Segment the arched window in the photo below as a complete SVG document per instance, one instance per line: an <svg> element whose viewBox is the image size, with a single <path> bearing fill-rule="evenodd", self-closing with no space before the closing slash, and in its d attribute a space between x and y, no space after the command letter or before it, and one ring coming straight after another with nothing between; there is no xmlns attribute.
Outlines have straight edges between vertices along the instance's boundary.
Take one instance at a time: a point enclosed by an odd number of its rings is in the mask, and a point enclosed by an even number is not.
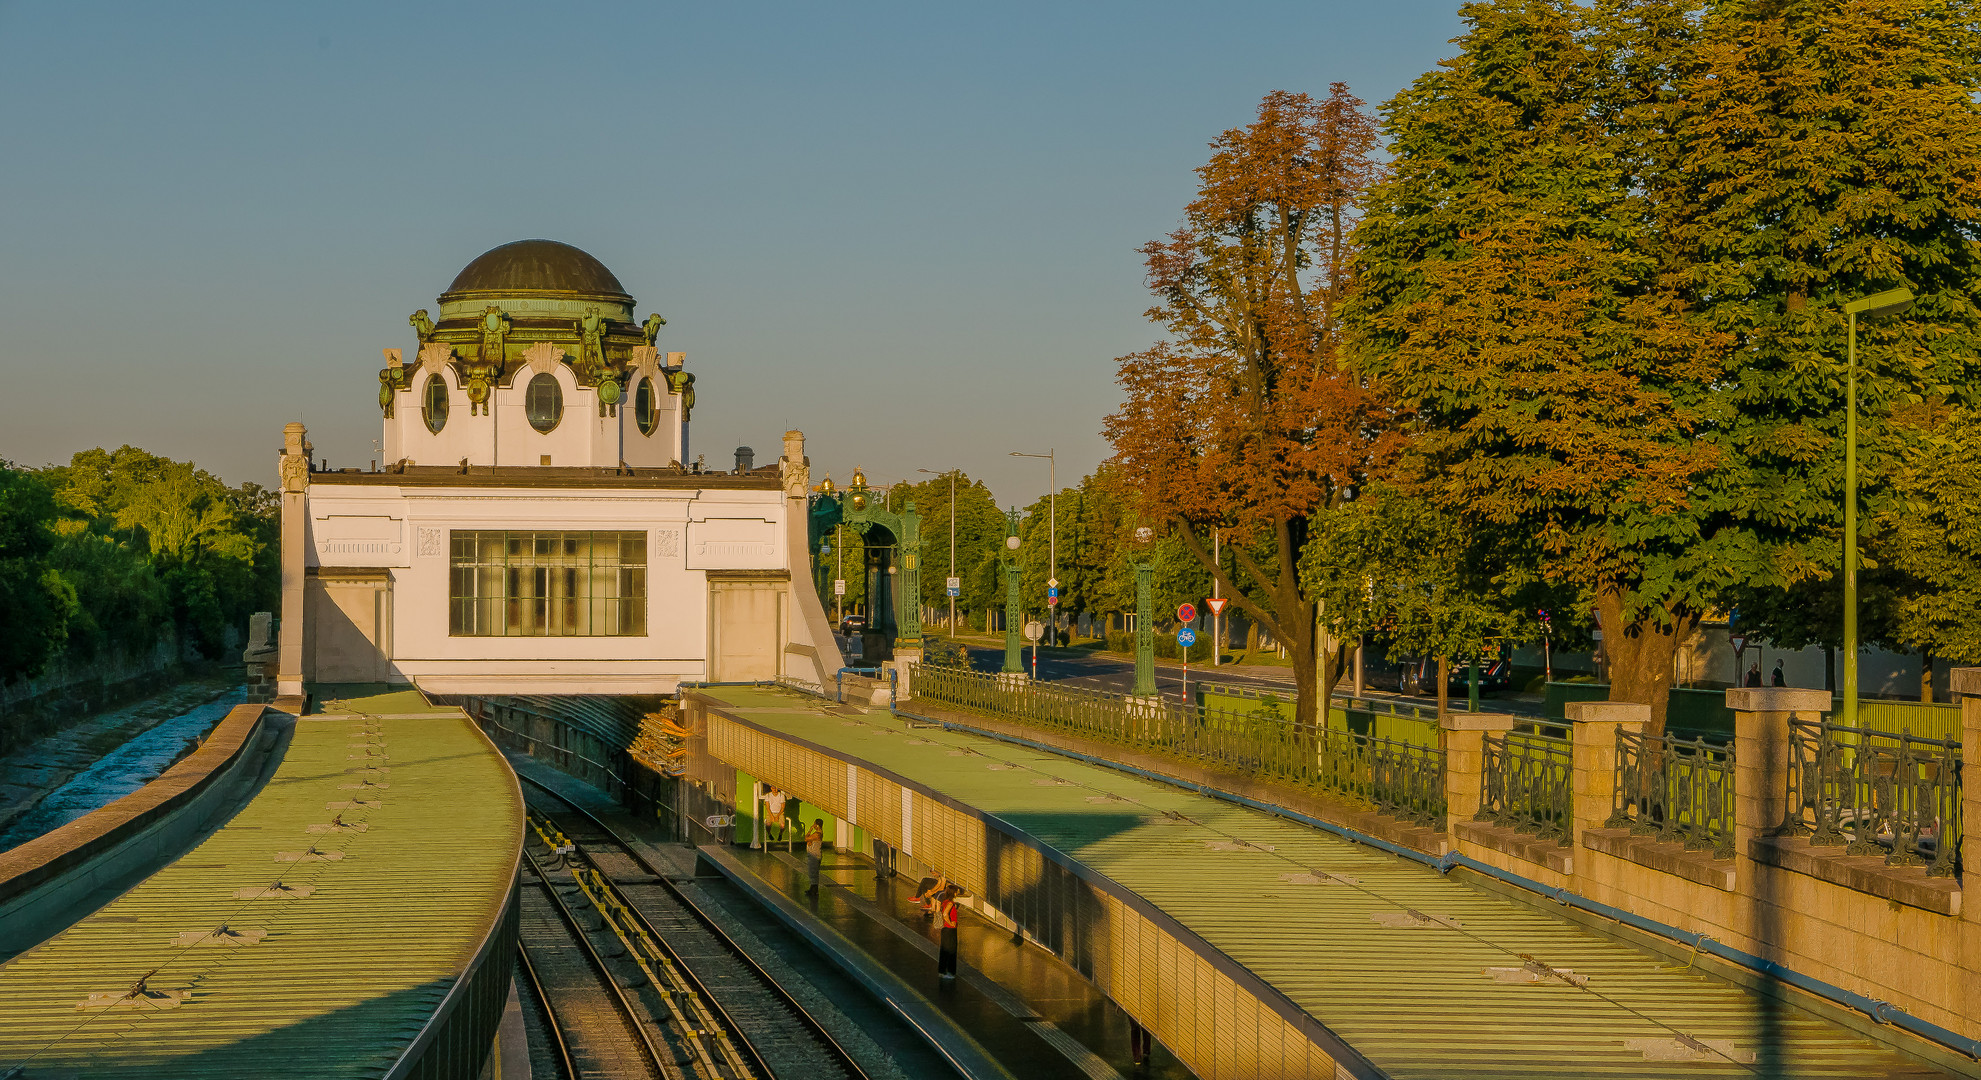
<svg viewBox="0 0 1981 1080"><path fill-rule="evenodd" d="M422 411L425 423L431 432L438 433L443 429L448 418L449 406L449 392L445 380L438 374L430 376L424 388L422 404Z"/></svg>
<svg viewBox="0 0 1981 1080"><path fill-rule="evenodd" d="M541 433L547 433L556 427L560 420L562 411L561 388L556 378L548 373L539 373L529 382L526 392L526 410L529 422L534 429Z"/></svg>
<svg viewBox="0 0 1981 1080"><path fill-rule="evenodd" d="M649 378L642 378L636 389L634 406L637 425L641 433L646 436L651 436L657 425L656 397L653 380Z"/></svg>

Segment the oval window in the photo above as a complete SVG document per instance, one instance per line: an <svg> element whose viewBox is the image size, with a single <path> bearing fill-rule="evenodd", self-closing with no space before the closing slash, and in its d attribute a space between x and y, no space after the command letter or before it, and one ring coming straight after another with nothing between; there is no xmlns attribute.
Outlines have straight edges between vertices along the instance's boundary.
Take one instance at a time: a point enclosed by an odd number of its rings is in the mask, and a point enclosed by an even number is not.
<svg viewBox="0 0 1981 1080"><path fill-rule="evenodd" d="M529 422L534 429L541 433L547 433L556 427L560 420L562 411L561 388L556 378L548 373L539 373L529 382L526 392L526 410Z"/></svg>
<svg viewBox="0 0 1981 1080"><path fill-rule="evenodd" d="M434 433L440 432L447 421L450 402L448 388L443 378L438 374L430 376L424 388L422 403L422 412L427 427Z"/></svg>
<svg viewBox="0 0 1981 1080"><path fill-rule="evenodd" d="M657 414L653 379L642 379L638 385L635 395L635 414L638 427L642 435L651 436L657 425Z"/></svg>

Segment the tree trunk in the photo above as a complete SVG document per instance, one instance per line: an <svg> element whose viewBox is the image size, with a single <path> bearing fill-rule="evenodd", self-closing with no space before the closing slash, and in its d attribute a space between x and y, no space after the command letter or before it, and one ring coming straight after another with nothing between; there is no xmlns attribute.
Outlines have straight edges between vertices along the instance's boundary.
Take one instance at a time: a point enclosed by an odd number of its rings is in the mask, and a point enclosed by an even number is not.
<svg viewBox="0 0 1981 1080"><path fill-rule="evenodd" d="M1835 669L1836 651L1834 647L1824 645L1823 649L1824 659L1824 689L1832 693L1836 691L1836 676Z"/></svg>
<svg viewBox="0 0 1981 1080"><path fill-rule="evenodd" d="M1642 703L1650 707L1650 718L1645 730L1648 736L1661 736L1665 731L1669 699L1674 679L1674 666L1677 650L1698 623L1696 614L1672 613L1666 626L1660 627L1654 619L1644 618L1625 624L1623 616L1623 595L1614 586L1598 589L1596 607L1608 661L1610 680L1609 701Z"/></svg>
<svg viewBox="0 0 1981 1080"><path fill-rule="evenodd" d="M1934 659L1929 650L1921 650L1921 665L1919 689L1919 700L1923 703L1930 703L1934 701L1933 678L1933 671Z"/></svg>
<svg viewBox="0 0 1981 1080"><path fill-rule="evenodd" d="M1447 716L1449 684L1449 659L1441 655L1437 660L1436 715L1441 725Z"/></svg>

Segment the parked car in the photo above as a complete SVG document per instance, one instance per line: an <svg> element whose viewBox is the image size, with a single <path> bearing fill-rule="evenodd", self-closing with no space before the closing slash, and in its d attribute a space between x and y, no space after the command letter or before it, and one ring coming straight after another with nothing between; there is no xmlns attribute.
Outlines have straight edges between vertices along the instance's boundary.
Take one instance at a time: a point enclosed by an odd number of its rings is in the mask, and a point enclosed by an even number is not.
<svg viewBox="0 0 1981 1080"><path fill-rule="evenodd" d="M1427 696L1436 696L1437 660L1431 657L1411 657L1404 659L1397 669L1397 688L1400 693ZM1509 690L1512 671L1510 661L1503 659L1492 659L1483 663L1480 668L1479 685L1482 693ZM1469 692L1469 666L1455 661L1448 671L1447 694L1461 697Z"/></svg>

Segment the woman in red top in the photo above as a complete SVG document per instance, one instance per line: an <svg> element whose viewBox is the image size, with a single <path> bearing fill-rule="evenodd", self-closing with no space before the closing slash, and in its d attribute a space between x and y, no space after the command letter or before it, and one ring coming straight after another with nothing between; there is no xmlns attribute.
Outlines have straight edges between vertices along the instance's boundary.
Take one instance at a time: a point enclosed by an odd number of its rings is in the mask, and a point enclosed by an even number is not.
<svg viewBox="0 0 1981 1080"><path fill-rule="evenodd" d="M938 969L939 977L946 980L955 979L957 970L959 906L957 902L957 892L952 885L938 894L941 935Z"/></svg>

